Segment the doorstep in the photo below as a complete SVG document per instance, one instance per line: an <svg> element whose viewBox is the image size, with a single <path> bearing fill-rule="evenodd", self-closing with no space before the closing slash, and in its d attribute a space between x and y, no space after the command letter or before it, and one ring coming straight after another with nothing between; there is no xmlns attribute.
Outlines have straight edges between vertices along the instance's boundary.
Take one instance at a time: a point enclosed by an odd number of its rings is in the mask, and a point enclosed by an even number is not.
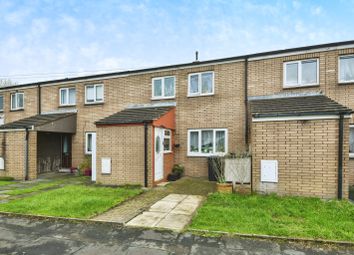
<svg viewBox="0 0 354 255"><path fill-rule="evenodd" d="M201 204L204 199L204 196L192 195L170 194L157 202L150 207L147 211L137 216L125 224L128 226L141 227L156 228L160 228L167 229L180 232L188 225L197 209Z"/></svg>

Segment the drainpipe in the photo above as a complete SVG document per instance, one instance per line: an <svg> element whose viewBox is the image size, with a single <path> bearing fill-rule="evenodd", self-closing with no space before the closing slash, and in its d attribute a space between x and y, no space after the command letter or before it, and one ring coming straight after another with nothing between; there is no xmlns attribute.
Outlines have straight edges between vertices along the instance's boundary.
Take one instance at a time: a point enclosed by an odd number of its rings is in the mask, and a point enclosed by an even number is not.
<svg viewBox="0 0 354 255"><path fill-rule="evenodd" d="M344 116L343 113L339 113L339 131L338 150L338 199L340 200L342 199L343 181L343 129L344 123L343 125L344 120Z"/></svg>
<svg viewBox="0 0 354 255"><path fill-rule="evenodd" d="M244 95L245 113L245 141L247 149L249 149L249 137L248 130L249 132L248 113L248 58L245 58L245 64L244 85Z"/></svg>
<svg viewBox="0 0 354 255"><path fill-rule="evenodd" d="M38 102L38 108L37 106L38 115L41 114L41 86L39 85L37 86L38 90L38 100L37 98Z"/></svg>
<svg viewBox="0 0 354 255"><path fill-rule="evenodd" d="M29 141L28 143L29 137L29 131L27 127L26 126L25 133L25 163L24 172L25 180L28 180L29 179L29 175L28 171L29 167Z"/></svg>
<svg viewBox="0 0 354 255"><path fill-rule="evenodd" d="M146 122L144 122L144 186L147 187L148 187L148 123Z"/></svg>

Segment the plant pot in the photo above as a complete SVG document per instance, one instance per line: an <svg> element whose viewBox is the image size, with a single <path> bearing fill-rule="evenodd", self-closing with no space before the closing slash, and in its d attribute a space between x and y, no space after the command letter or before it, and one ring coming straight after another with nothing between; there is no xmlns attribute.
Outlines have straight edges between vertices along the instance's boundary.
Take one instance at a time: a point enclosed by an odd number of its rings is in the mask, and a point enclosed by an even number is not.
<svg viewBox="0 0 354 255"><path fill-rule="evenodd" d="M85 169L84 174L86 176L91 176L92 174L92 170L90 169Z"/></svg>
<svg viewBox="0 0 354 255"><path fill-rule="evenodd" d="M168 181L175 181L181 178L181 173L177 172L173 173L170 173L167 178Z"/></svg>
<svg viewBox="0 0 354 255"><path fill-rule="evenodd" d="M233 189L233 187L232 183L217 183L216 187L218 192L223 193L232 193Z"/></svg>

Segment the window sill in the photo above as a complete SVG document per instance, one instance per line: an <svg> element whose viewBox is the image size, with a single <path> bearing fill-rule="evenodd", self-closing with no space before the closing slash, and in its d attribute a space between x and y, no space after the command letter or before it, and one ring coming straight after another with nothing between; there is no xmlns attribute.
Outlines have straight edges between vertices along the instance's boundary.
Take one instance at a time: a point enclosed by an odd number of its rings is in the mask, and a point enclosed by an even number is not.
<svg viewBox="0 0 354 255"><path fill-rule="evenodd" d="M354 159L354 153L350 153L349 155L349 159Z"/></svg>
<svg viewBox="0 0 354 255"><path fill-rule="evenodd" d="M84 106L95 106L104 105L104 102L99 102L95 103L85 103Z"/></svg>
<svg viewBox="0 0 354 255"><path fill-rule="evenodd" d="M109 176L113 173L102 173L101 171L101 175L105 176Z"/></svg>
<svg viewBox="0 0 354 255"><path fill-rule="evenodd" d="M207 94L193 95L187 95L188 98L203 97L212 96L216 95L213 93L211 94Z"/></svg>
<svg viewBox="0 0 354 255"><path fill-rule="evenodd" d="M227 154L228 153L221 153L223 154L219 153L221 154L205 154L207 155L203 154L187 154L187 157L200 158L206 158L216 156L223 156Z"/></svg>
<svg viewBox="0 0 354 255"><path fill-rule="evenodd" d="M172 151L165 151L162 153L167 154L172 154L174 152Z"/></svg>
<svg viewBox="0 0 354 255"><path fill-rule="evenodd" d="M351 82L338 82L338 85L342 86L349 85L354 85L354 81L349 81Z"/></svg>
<svg viewBox="0 0 354 255"><path fill-rule="evenodd" d="M17 112L24 111L23 107L22 109L11 109L10 112Z"/></svg>
<svg viewBox="0 0 354 255"><path fill-rule="evenodd" d="M320 84L314 84L310 85L303 85L289 86L283 85L283 89L296 89L307 88L316 87L320 87Z"/></svg>
<svg viewBox="0 0 354 255"><path fill-rule="evenodd" d="M154 98L151 98L152 101L167 100L172 100L177 98L175 97L162 97L156 98L158 97Z"/></svg>
<svg viewBox="0 0 354 255"><path fill-rule="evenodd" d="M76 107L76 104L72 105L59 105L58 108L69 108Z"/></svg>

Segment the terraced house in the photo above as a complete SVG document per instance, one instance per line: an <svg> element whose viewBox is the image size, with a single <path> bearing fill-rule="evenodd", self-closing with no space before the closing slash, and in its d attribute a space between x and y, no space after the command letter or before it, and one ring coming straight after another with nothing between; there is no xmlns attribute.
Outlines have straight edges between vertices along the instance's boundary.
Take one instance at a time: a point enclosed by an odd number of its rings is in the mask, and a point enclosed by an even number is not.
<svg viewBox="0 0 354 255"><path fill-rule="evenodd" d="M354 41L341 42L246 55L234 57L153 68L48 81L0 88L0 105L2 112L0 163L0 175L12 176L18 179L32 179L45 172L77 166L89 155L92 161L92 180L106 184L120 184L131 183L152 186L164 180L175 163L184 164L188 176L207 176L207 159L210 155L231 153L248 150L252 151L252 190L259 192L276 192L280 194L315 196L326 198L347 198L349 185L354 185L354 130L351 113L354 108Z"/></svg>

